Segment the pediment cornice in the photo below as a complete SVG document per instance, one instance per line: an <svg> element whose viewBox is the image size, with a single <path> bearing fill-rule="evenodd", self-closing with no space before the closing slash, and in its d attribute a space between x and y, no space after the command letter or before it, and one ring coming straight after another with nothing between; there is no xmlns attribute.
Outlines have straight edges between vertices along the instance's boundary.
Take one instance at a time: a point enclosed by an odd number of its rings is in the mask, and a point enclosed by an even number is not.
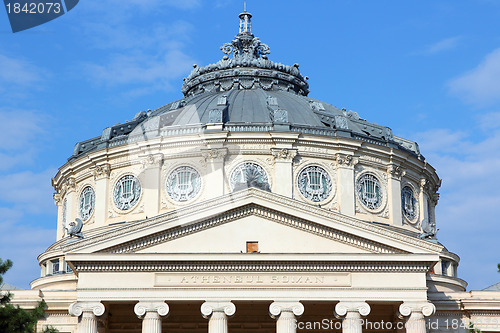
<svg viewBox="0 0 500 333"><path fill-rule="evenodd" d="M63 252L87 252L130 253L196 232L229 222L246 216L255 215L279 223L362 249L372 253L441 253L444 248L440 245L411 236L377 225L304 203L272 193L252 188L181 208L143 221L126 224L79 241L63 246Z"/></svg>

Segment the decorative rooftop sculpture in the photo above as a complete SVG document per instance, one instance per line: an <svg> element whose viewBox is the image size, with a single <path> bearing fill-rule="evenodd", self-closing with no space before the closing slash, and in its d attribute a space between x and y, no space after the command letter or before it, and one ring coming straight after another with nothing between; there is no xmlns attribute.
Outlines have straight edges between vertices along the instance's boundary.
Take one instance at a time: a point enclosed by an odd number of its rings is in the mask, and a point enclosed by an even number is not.
<svg viewBox="0 0 500 333"><path fill-rule="evenodd" d="M283 90L306 96L309 92L309 86L305 78L300 74L298 63L291 66L273 62L266 57L271 52L268 45L263 43L251 33L251 21L252 15L246 11L245 3L245 11L239 15L240 20L239 31L231 43L226 43L220 48L225 55L219 62L203 67L196 65L190 75L184 79L182 90L185 96L191 96L206 92L217 91L227 91L236 87L244 89L261 88L267 90ZM228 57L232 52L233 58Z"/></svg>
<svg viewBox="0 0 500 333"><path fill-rule="evenodd" d="M421 222L422 234L421 232L420 236L421 239L434 240L436 239L436 235L438 230L435 223L430 221L426 219Z"/></svg>
<svg viewBox="0 0 500 333"><path fill-rule="evenodd" d="M66 231L68 236L71 237L76 236L74 237L80 238L84 238L83 234L81 231L83 227L83 223L81 219L77 218L75 220L69 224L70 228L64 228Z"/></svg>

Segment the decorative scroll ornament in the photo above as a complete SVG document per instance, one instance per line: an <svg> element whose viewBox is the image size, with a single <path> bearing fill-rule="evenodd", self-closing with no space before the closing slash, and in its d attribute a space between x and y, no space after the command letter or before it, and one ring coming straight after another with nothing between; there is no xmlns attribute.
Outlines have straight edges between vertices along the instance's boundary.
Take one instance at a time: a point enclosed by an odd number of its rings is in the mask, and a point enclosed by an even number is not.
<svg viewBox="0 0 500 333"><path fill-rule="evenodd" d="M203 317L207 319L215 312L223 312L227 316L232 316L236 313L236 309L235 305L231 302L206 302L202 304L200 309Z"/></svg>
<svg viewBox="0 0 500 333"><path fill-rule="evenodd" d="M335 311L336 315L341 316L345 316L349 312L358 312L361 316L366 316L370 313L371 309L369 305L365 302L339 302L335 307Z"/></svg>
<svg viewBox="0 0 500 333"><path fill-rule="evenodd" d="M138 302L134 307L134 311L137 316L140 317L144 316L147 312L156 312L161 316L166 316L169 312L169 305L164 302Z"/></svg>
<svg viewBox="0 0 500 333"><path fill-rule="evenodd" d="M429 302L405 302L400 305L399 309L399 313L403 316L409 316L413 313L417 312L418 313L422 313L422 315L427 316L425 317L431 316L435 313L436 309L435 305Z"/></svg>
<svg viewBox="0 0 500 333"><path fill-rule="evenodd" d="M280 316L282 312L291 312L296 316L301 316L304 312L305 309L303 304L299 302L273 302L270 306L269 308L269 312L272 318L275 319Z"/></svg>
<svg viewBox="0 0 500 333"><path fill-rule="evenodd" d="M103 304L99 302L73 302L69 307L68 311L70 315L78 317L82 315L85 312L90 312L94 314L96 316L101 316L105 313L105 308Z"/></svg>
<svg viewBox="0 0 500 333"><path fill-rule="evenodd" d="M399 180L407 173L400 166L392 164L391 164L387 167L387 171L389 175L393 178L397 180Z"/></svg>
<svg viewBox="0 0 500 333"><path fill-rule="evenodd" d="M101 179L108 178L111 172L111 168L110 164L104 164L100 165L96 165L95 168L93 168L92 172L95 180L99 180Z"/></svg>
<svg viewBox="0 0 500 333"><path fill-rule="evenodd" d="M251 34L238 34L235 38L231 43L225 43L221 48L222 52L228 55L234 52L234 59L240 59L250 61L257 59L265 55L270 54L270 49L268 45L263 43L256 37Z"/></svg>

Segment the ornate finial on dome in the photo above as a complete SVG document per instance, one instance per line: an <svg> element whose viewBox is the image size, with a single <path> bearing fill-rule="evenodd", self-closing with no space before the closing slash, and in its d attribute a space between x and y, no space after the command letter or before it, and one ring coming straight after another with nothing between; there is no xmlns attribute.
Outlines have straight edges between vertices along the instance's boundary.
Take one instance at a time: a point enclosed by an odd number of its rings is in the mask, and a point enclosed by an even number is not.
<svg viewBox="0 0 500 333"><path fill-rule="evenodd" d="M239 15L240 21L239 33L246 33L251 34L251 20L252 16L251 14L247 12L247 4L246 0L244 2L244 12Z"/></svg>
<svg viewBox="0 0 500 333"><path fill-rule="evenodd" d="M269 46L260 42L259 38L255 37L251 32L251 19L252 15L246 11L246 2L245 0L244 8L244 12L239 15L240 19L240 26L239 33L231 43L224 44L221 48L222 52L228 55L234 52L234 58L243 61L250 61L255 60L270 53Z"/></svg>

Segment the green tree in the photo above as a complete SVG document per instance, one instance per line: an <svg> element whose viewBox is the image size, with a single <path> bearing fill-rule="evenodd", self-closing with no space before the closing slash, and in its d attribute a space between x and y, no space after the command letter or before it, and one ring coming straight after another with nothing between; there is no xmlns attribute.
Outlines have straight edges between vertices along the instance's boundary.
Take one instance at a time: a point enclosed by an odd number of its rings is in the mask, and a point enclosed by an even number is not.
<svg viewBox="0 0 500 333"><path fill-rule="evenodd" d="M43 300L38 303L35 309L28 311L23 309L18 306L14 306L10 302L12 295L8 292L2 295L0 292L0 332L7 333L34 333L36 329L36 324L38 320L44 318L45 314L46 304ZM3 275L12 267L13 263L8 259L4 261L0 258L0 287L3 283ZM55 328L45 328L42 333L54 333L58 332Z"/></svg>
<svg viewBox="0 0 500 333"><path fill-rule="evenodd" d="M471 333L481 333L481 330L477 329L475 329L474 324L471 322L469 322L469 326L468 331Z"/></svg>

